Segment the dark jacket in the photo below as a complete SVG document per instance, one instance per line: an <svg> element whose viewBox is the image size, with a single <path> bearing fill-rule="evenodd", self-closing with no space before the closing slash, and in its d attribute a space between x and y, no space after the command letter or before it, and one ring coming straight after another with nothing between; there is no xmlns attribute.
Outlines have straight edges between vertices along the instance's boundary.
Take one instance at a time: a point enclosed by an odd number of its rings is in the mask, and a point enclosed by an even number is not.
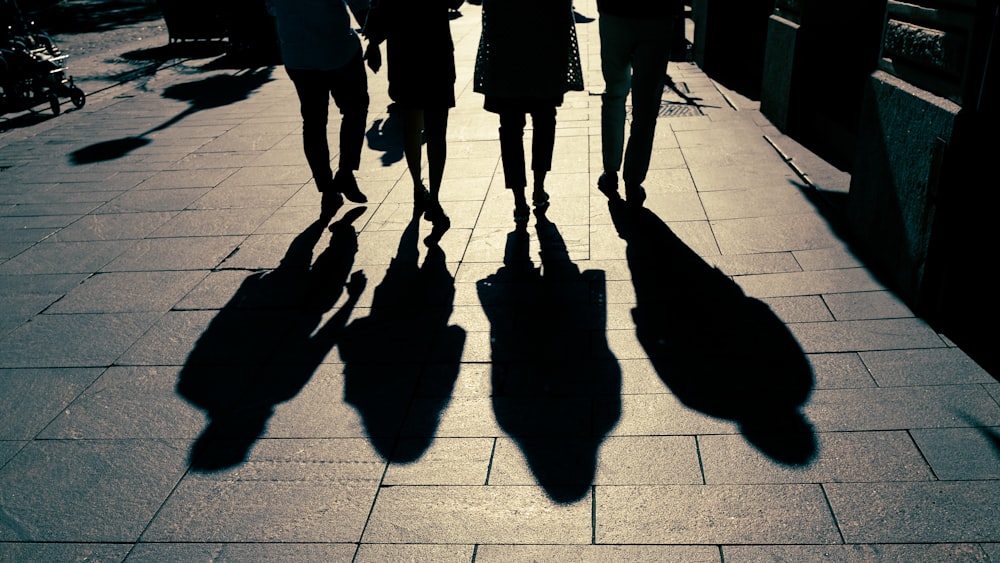
<svg viewBox="0 0 1000 563"><path fill-rule="evenodd" d="M685 6L685 0L597 0L598 11L603 14L627 17L666 19L683 13Z"/></svg>

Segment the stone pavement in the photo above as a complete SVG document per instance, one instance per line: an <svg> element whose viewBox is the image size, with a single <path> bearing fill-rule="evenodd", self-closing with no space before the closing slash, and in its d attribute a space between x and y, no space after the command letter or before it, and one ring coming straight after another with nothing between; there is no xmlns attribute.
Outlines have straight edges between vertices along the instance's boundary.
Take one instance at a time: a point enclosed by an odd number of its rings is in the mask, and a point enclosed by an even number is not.
<svg viewBox="0 0 1000 563"><path fill-rule="evenodd" d="M431 225L412 214L411 188L398 139L398 116L389 113L384 71L371 77L372 107L360 181L370 203L344 206L328 230L301 149L297 102L283 69L226 70L203 58L179 61L142 80L99 91L83 108L0 135L0 561L920 561L999 561L1000 548L1000 383L905 307L852 252L838 221L850 179L772 128L754 103L719 86L691 63L670 63L677 91L667 91L643 208L612 202L594 187L600 170L599 46L596 21L578 24L588 91L569 94L559 112L556 157L548 183L552 207L518 231L503 183L495 118L470 89L481 8L467 4L453 24L459 69L442 200L453 224L435 248L422 243ZM575 2L582 14L596 15L594 0Z"/></svg>

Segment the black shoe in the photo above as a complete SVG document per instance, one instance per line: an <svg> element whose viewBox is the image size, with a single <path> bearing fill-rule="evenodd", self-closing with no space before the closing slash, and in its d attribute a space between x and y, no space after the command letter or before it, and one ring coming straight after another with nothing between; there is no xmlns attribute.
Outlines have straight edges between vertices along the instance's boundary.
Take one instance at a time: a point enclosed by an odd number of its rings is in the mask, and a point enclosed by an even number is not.
<svg viewBox="0 0 1000 563"><path fill-rule="evenodd" d="M610 172L603 172L599 178L597 184L599 190L606 195L609 199L613 201L621 199L618 190L618 178L616 173Z"/></svg>
<svg viewBox="0 0 1000 563"><path fill-rule="evenodd" d="M340 193L332 191L322 191L321 212L321 219L326 220L330 220L344 204L344 200Z"/></svg>
<svg viewBox="0 0 1000 563"><path fill-rule="evenodd" d="M431 233L423 240L428 247L436 246L445 232L450 229L451 223L450 219L445 213L442 207L438 201L427 201L427 208L424 214L424 218L432 223L432 228Z"/></svg>
<svg viewBox="0 0 1000 563"><path fill-rule="evenodd" d="M334 179L334 188L349 200L355 203L367 203L368 199L360 190L355 177L352 172L338 172Z"/></svg>
<svg viewBox="0 0 1000 563"><path fill-rule="evenodd" d="M424 219L433 223L436 223L443 220L449 220L443 209L439 201L426 200L423 204L424 210Z"/></svg>
<svg viewBox="0 0 1000 563"><path fill-rule="evenodd" d="M646 198L646 191L641 185L639 186L626 186L625 193L627 203L631 205L641 206Z"/></svg>

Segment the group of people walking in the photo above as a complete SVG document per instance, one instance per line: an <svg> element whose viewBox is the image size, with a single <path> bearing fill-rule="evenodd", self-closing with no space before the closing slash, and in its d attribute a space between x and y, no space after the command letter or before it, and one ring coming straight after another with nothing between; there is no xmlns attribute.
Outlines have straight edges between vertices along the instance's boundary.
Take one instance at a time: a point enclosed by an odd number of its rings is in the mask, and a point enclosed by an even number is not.
<svg viewBox="0 0 1000 563"><path fill-rule="evenodd" d="M353 174L359 169L369 102L365 63L375 73L382 67L381 44L386 45L389 96L402 112L404 155L413 184L414 208L435 225L446 229L450 223L439 200L447 153L448 112L455 106L455 58L449 21L464 0L268 0L278 30L283 63L298 95L303 122L304 151L318 190L322 193L322 215L330 219L347 199L360 204L367 201ZM513 193L515 223L527 223L532 209L543 212L550 204L544 181L552 165L557 113L566 93L584 88L572 0L481 0L482 32L476 60L474 91L484 95L484 109L499 116L499 137L506 189ZM641 203L646 195L641 185L648 171L658 110L675 29L684 10L684 0L597 0L601 46L601 69L606 87L602 99L602 145L603 171L597 187L611 198L617 198L620 172L628 201ZM341 113L339 160L336 173L332 171L327 135L330 96ZM527 201L527 165L523 136L529 115L532 123L531 160L532 181L531 202ZM632 94L632 119L626 143L626 99ZM428 182L423 183L423 145L427 144ZM364 49L351 21L352 14L368 44Z"/></svg>

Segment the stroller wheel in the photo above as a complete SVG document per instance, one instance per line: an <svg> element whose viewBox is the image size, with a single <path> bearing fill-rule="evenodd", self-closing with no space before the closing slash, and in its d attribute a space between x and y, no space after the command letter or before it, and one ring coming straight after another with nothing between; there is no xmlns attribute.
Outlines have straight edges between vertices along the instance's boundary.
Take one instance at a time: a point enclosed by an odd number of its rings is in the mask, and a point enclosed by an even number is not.
<svg viewBox="0 0 1000 563"><path fill-rule="evenodd" d="M86 98L85 93L78 87L72 86L69 93L72 104L77 108L82 108L85 104Z"/></svg>
<svg viewBox="0 0 1000 563"><path fill-rule="evenodd" d="M50 107L54 115L59 115L61 112L61 107L59 97L54 93L50 93L47 95L50 105Z"/></svg>

